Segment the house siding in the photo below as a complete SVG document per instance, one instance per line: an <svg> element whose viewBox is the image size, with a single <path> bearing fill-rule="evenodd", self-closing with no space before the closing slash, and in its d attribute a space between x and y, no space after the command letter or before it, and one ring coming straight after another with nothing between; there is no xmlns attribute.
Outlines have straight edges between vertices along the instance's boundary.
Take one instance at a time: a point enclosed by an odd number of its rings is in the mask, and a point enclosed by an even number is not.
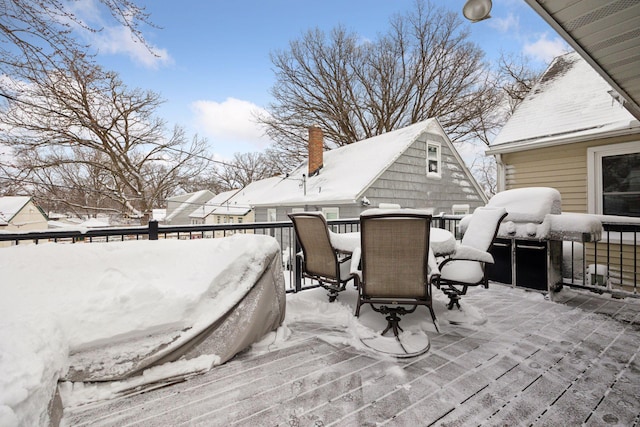
<svg viewBox="0 0 640 427"><path fill-rule="evenodd" d="M417 140L400 156L398 160L385 171L367 190L365 195L372 202L371 206L377 206L381 203L396 203L406 208L433 209L434 215L442 212L451 213L453 204L468 204L471 211L476 207L486 204L465 174L463 168L458 162L454 154L441 136L433 134L426 134L426 138L421 138ZM441 144L441 172L440 177L431 177L426 175L426 152L427 142L436 142Z"/></svg>
<svg viewBox="0 0 640 427"><path fill-rule="evenodd" d="M591 147L634 141L638 139L638 135L617 138L613 138L547 147L502 154L502 161L505 166L505 190L536 186L546 186L556 188L562 195L562 210L568 212L587 213L587 149Z"/></svg>
<svg viewBox="0 0 640 427"><path fill-rule="evenodd" d="M0 230L7 232L25 232L39 230L44 230L48 229L48 223L47 219L39 208L31 201L29 201L11 218L8 224L0 227ZM0 247L5 247L12 246L14 242L0 242ZM23 244L29 244L26 240Z"/></svg>
<svg viewBox="0 0 640 427"><path fill-rule="evenodd" d="M556 188L562 195L562 211L567 212L588 213L588 197L587 148L639 140L637 135L629 136L553 146L502 154L502 160L505 165L505 188L510 189L537 186L546 186ZM612 287L619 290L634 291L632 284L639 281L635 260L640 259L640 246L630 244L614 245L609 246L609 258L617 261L610 266L609 279ZM585 243L586 255L585 264L606 264L607 250L605 244Z"/></svg>

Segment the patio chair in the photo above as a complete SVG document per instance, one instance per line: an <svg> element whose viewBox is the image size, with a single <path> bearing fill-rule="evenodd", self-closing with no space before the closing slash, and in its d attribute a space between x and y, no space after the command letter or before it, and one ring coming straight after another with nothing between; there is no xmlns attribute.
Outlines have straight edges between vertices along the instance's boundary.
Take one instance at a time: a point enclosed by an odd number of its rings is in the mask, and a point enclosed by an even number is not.
<svg viewBox="0 0 640 427"><path fill-rule="evenodd" d="M466 229L460 243L453 254L440 263L438 267L440 274L433 277L433 284L449 297L448 309L451 310L455 306L460 307L460 297L465 295L470 286L483 286L488 289L488 280L486 272L486 263L493 264L494 260L490 252L492 245L502 221L507 215L506 209L502 208L479 207L475 210L466 223Z"/></svg>
<svg viewBox="0 0 640 427"><path fill-rule="evenodd" d="M328 291L329 302L334 302L339 292L344 291L347 283L352 280L357 280L357 276L350 272L351 266L351 254L342 253L331 245L330 232L325 218L321 212L302 212L287 215L292 221L298 241L302 250L302 276L315 280Z"/></svg>
<svg viewBox="0 0 640 427"><path fill-rule="evenodd" d="M418 306L427 306L437 331L436 317L433 309L429 267L438 268L434 263L429 263L429 243L431 216L423 211L407 209L390 211L374 209L362 213L360 217L361 223L361 247L354 254L353 266L361 259L361 264L359 293L355 315L359 317L362 304L369 304L373 310L386 316L387 324L381 336L391 330L398 341L399 332L403 329L399 326L400 316L414 312Z"/></svg>

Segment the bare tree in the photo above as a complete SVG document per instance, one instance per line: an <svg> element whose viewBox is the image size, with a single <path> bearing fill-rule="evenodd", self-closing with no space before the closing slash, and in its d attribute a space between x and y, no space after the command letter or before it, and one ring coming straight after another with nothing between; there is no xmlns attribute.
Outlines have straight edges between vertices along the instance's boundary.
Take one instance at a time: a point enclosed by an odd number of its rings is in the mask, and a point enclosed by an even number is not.
<svg viewBox="0 0 640 427"><path fill-rule="evenodd" d="M220 165L217 169L216 175L220 185L226 190L241 188L255 181L270 177L278 174L279 170L274 170L268 155L261 153L255 152L253 153L236 153L232 161L226 162Z"/></svg>
<svg viewBox="0 0 640 427"><path fill-rule="evenodd" d="M500 87L504 93L507 106L507 115L510 116L515 110L518 105L522 102L538 80L539 80L544 70L536 69L532 67L528 58L523 56L506 55L502 53L498 62L498 70L500 81Z"/></svg>
<svg viewBox="0 0 640 427"><path fill-rule="evenodd" d="M54 69L43 80L13 82L13 87L19 87L0 117L0 144L12 148L14 162L12 170L32 185L42 186L43 196L78 210L91 211L116 211L138 217L158 206L183 183L200 174L206 167L205 141L195 137L190 142L181 128L177 127L168 133L163 121L153 115L162 101L155 92L128 89L116 75L88 62L70 60L62 67Z"/></svg>
<svg viewBox="0 0 640 427"><path fill-rule="evenodd" d="M412 13L392 19L388 31L372 41L363 41L361 37L338 26L328 36L319 30L312 30L290 43L288 50L274 52L271 57L276 73L276 82L271 92L275 100L268 108L270 116L258 118L266 127L266 132L274 141L274 149L290 162L295 163L304 159L308 125L319 125L324 131L326 148L334 148L389 131L432 117L438 117L454 142L478 138L487 143L491 131L501 124L491 113L500 103L500 91L484 63L482 50L468 39L468 33L458 15L435 7L430 3L418 0Z"/></svg>
<svg viewBox="0 0 640 427"><path fill-rule="evenodd" d="M0 74L17 78L25 78L32 80L46 76L51 68L56 68L70 60L87 60L88 47L79 42L76 37L78 32L96 33L101 31L102 27L92 26L75 13L74 9L79 3L60 0L0 0ZM126 27L134 40L148 47L140 29L144 24L153 26L144 8L139 6L133 0L97 0L95 5L97 10L104 10L117 24ZM6 88L4 80L0 79L0 96L12 97L11 91Z"/></svg>

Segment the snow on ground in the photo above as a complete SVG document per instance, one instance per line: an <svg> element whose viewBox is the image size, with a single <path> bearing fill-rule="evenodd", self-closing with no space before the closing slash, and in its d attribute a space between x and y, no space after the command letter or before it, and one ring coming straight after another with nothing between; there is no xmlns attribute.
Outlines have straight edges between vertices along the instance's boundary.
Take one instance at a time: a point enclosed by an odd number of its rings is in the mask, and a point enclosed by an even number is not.
<svg viewBox="0 0 640 427"><path fill-rule="evenodd" d="M0 270L2 274L0 285L0 397L0 426L29 425L46 425L46 411L57 382L69 369L69 353L117 343L122 351L132 357L140 350L135 344L136 338L208 324L235 305L255 282L259 261L272 251L276 241L268 236L238 235L225 239L138 241L64 245L58 244L23 245L0 249ZM195 371L202 371L202 363L215 364L215 358L192 361ZM216 300L214 309L203 300ZM183 372L186 367L176 365L177 372ZM130 349L122 343L131 342Z"/></svg>

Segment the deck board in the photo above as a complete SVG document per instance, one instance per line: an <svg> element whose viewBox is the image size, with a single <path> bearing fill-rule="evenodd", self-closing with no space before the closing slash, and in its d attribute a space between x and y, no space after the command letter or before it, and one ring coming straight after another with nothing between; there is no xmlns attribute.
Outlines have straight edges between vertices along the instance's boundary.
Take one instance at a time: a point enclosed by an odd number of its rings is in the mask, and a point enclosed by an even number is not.
<svg viewBox="0 0 640 427"><path fill-rule="evenodd" d="M558 302L549 302L520 290L474 290L462 302L480 307L490 317L490 327L466 327L441 323L441 334L430 334L431 348L428 353L413 359L398 360L378 357L343 344L331 344L319 339L317 335L339 335L343 332L312 323L289 324L292 334L287 347L262 354L243 353L224 365L180 383L139 394L65 411L65 425L138 426L194 425L219 426L237 425L244 426L338 425L342 426L395 425L399 426L430 425L446 426L483 425L638 425L640 420L640 304L636 301L618 300L605 296L576 292L562 292Z"/></svg>

